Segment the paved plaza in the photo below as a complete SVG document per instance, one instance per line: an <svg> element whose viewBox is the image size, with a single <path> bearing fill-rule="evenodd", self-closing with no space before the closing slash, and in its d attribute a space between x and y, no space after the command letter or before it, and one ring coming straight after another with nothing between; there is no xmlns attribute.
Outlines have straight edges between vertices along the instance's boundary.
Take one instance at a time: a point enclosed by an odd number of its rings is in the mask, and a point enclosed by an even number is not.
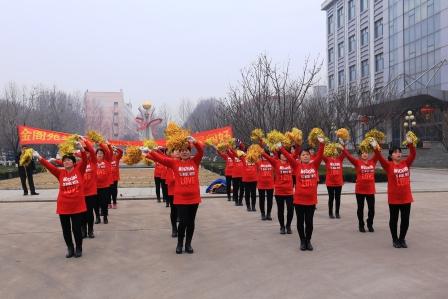
<svg viewBox="0 0 448 299"><path fill-rule="evenodd" d="M237 207L223 198L204 198L198 212L193 246L196 252L192 255L175 255L176 240L170 237L169 210L154 200L121 200L117 210L111 210L110 223L95 226L96 239L85 239L83 257L68 259L64 257L66 251L54 202L4 202L0 204L0 298L239 298L448 298L448 239L447 228L448 192L417 192L412 208L410 229L407 237L409 249L396 249L392 247L388 224L388 207L385 193L377 196L375 224L376 233L361 233L357 232L356 202L352 194L342 196L341 220L328 219L325 195L319 196L320 203L316 212L313 240L314 252L300 252L294 219L294 235L280 235L274 206L272 223L261 221L259 213L247 213L245 207ZM0 191L3 200L6 191ZM344 189L352 188L347 184Z"/></svg>

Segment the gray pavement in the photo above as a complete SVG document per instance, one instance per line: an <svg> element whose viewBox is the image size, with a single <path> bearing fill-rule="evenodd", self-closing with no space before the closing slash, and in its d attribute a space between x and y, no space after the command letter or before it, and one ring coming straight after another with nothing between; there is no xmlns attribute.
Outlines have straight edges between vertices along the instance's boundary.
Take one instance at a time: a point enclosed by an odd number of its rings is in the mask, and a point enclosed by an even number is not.
<svg viewBox="0 0 448 299"><path fill-rule="evenodd" d="M205 198L198 211L195 236L193 241L194 255L175 255L176 240L170 238L169 210L155 201L121 201L118 209L111 211L110 223L95 226L96 238L84 241L84 256L79 259L66 259L64 243L54 202L0 203L0 298L244 298L448 298L448 251L447 216L448 202L445 193L416 193L411 213L411 224L407 239L409 249L396 249L392 247L388 226L388 209L385 195L377 195L375 225L376 233L357 233L356 202L353 195L343 195L341 210L342 220L328 219L324 195L319 197L320 203L316 212L313 240L315 252L301 252L298 248L298 236L294 226L294 235L280 235L274 209L274 222L264 222L259 219L259 214L246 212L244 207L237 207L221 198Z"/></svg>

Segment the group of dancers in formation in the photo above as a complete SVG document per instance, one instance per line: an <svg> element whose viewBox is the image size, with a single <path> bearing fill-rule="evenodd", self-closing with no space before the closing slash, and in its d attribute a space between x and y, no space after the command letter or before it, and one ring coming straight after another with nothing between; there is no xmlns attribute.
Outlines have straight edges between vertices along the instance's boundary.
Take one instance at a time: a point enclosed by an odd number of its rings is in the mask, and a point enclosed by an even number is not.
<svg viewBox="0 0 448 299"><path fill-rule="evenodd" d="M256 189L259 194L259 205L262 221L272 221L271 212L274 195L277 203L277 214L281 234L292 234L291 226L295 209L297 221L297 229L300 239L300 250L312 251L313 218L317 203L317 188L319 180L319 166L323 160L326 167L326 184L329 196L328 205L330 218L340 218L340 201L343 182L343 161L346 157L356 168L356 185L355 190L358 207L359 232L366 232L365 224L369 232L374 232L373 222L375 213L375 170L378 160L387 174L388 182L387 190L390 216L389 223L393 246L397 248L407 248L406 235L408 228L412 197L410 182L410 167L416 156L415 146L412 139L406 138L409 155L403 160L401 147L390 147L388 160L383 157L377 141L372 139L370 144L373 149L373 156L367 151L359 151L359 158L353 157L345 147L342 138L338 141L344 149L339 156L325 157L324 152L325 141L323 136L318 136L318 148L316 152L311 148L298 145L286 148L280 142L273 151L265 147L259 161L254 162L246 158L243 143L236 144L239 149L231 148L220 150L216 147L217 153L225 160L226 166L225 171L228 201L234 201L235 205L242 206L244 197L248 212L256 212ZM79 135L80 142L76 142L77 153L64 155L60 161L47 160L34 150L33 156L59 180L59 192L57 200L57 208L65 241L68 249L66 257L80 257L82 253L82 242L85 237L94 238L94 211L100 210L104 224L108 224L108 211L112 200L116 208L117 184L119 177L119 163L123 154L122 150L105 142L96 144L96 150L92 142ZM171 236L177 239L176 253L193 253L192 241L195 228L195 217L201 200L199 180L199 170L204 151L204 145L189 135L182 146L168 150L162 147L140 147L143 156L155 162L154 176L158 199L160 203L160 187L167 206L171 207L170 218L172 229ZM368 204L368 216L364 223L364 201ZM400 213L401 215L400 232L396 232ZM98 215L95 224L102 222ZM75 239L75 247L72 240L72 231ZM63 166L54 166L52 162ZM286 222L284 215L286 205Z"/></svg>

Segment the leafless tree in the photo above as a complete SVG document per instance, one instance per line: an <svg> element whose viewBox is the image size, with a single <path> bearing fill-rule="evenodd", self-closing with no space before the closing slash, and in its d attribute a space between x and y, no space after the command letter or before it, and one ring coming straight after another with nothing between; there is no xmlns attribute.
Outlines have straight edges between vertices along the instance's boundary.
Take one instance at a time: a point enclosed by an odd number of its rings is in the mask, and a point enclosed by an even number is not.
<svg viewBox="0 0 448 299"><path fill-rule="evenodd" d="M223 124L219 119L218 109L219 103L218 99L211 98L207 99L200 100L196 106L190 114L187 119L183 125L187 128L194 132L202 131L207 130L213 129L218 127Z"/></svg>

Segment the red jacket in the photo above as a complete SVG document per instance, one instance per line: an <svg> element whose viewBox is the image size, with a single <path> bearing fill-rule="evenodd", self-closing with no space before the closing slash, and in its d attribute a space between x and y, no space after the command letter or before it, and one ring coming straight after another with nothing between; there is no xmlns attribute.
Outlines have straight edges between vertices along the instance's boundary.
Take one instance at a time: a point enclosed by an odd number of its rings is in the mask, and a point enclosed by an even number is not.
<svg viewBox="0 0 448 299"><path fill-rule="evenodd" d="M257 188L263 190L275 189L274 188L274 174L273 167L269 161L265 160L262 160L257 163L258 176L257 183Z"/></svg>
<svg viewBox="0 0 448 299"><path fill-rule="evenodd" d="M224 173L225 171L225 176L232 176L233 174L233 170L234 164L233 160L228 154L217 151L218 155L225 161L225 168Z"/></svg>
<svg viewBox="0 0 448 299"><path fill-rule="evenodd" d="M86 141L86 147L90 154L90 156L87 160L87 164L86 169L84 175L84 192L85 196L89 196L96 195L97 193L97 163L96 154L91 143L88 141Z"/></svg>
<svg viewBox="0 0 448 299"><path fill-rule="evenodd" d="M69 172L64 169L58 168L42 158L39 159L40 163L50 171L59 181L59 191L57 201L57 206L56 213L61 215L82 213L86 211L85 197L84 192L84 178L83 178L86 168L87 162L86 164L87 157L84 151L82 153L80 162L76 163L72 171Z"/></svg>
<svg viewBox="0 0 448 299"><path fill-rule="evenodd" d="M199 167L203 154L203 146L197 142L193 144L197 151L196 155L192 158L187 160L180 160L165 156L153 151L148 156L148 158L158 162L173 170L174 177L176 184L174 192L174 204L188 205L191 204L198 204L201 202L199 181L198 173L199 175Z"/></svg>
<svg viewBox="0 0 448 299"><path fill-rule="evenodd" d="M154 162L154 177L160 178L161 176L162 165L160 163L156 162Z"/></svg>
<svg viewBox="0 0 448 299"><path fill-rule="evenodd" d="M284 196L293 195L293 189L292 170L291 165L287 162L282 161L276 158L270 156L263 152L262 154L265 159L273 166L274 170L274 191L275 195Z"/></svg>
<svg viewBox="0 0 448 299"><path fill-rule="evenodd" d="M119 163L123 155L123 150L119 148L117 148L117 154L114 154L113 150L111 145L108 145L108 148L111 154L111 164L112 178L112 182L115 182L120 180L120 174Z"/></svg>
<svg viewBox="0 0 448 299"><path fill-rule="evenodd" d="M97 161L97 188L100 189L106 188L110 186L113 182L112 181L111 158L111 155L106 145L102 144L100 144L100 146L104 153L104 156L103 161Z"/></svg>
<svg viewBox="0 0 448 299"><path fill-rule="evenodd" d="M413 144L408 145L409 151L409 155L406 160L402 161L398 164L396 164L392 161L388 161L382 156L381 152L376 149L375 151L375 155L381 164L383 168L386 172L388 177L388 200L389 204L407 204L413 202L413 198L411 190L410 181L410 168L416 156L416 150Z"/></svg>
<svg viewBox="0 0 448 299"><path fill-rule="evenodd" d="M228 150L228 154L233 160L233 164L232 177L237 178L242 178L243 176L244 166L241 160L241 159L238 158L236 153L231 150Z"/></svg>
<svg viewBox="0 0 448 299"><path fill-rule="evenodd" d="M342 163L345 157L345 153L343 153L337 157L327 157L323 156L323 159L325 163L326 169L326 186L332 187L336 187L341 186L344 184L343 175L343 163Z"/></svg>
<svg viewBox="0 0 448 299"><path fill-rule="evenodd" d="M375 189L375 170L378 159L375 157L365 162L360 159L355 158L344 148L344 153L350 162L354 165L356 172L356 177L355 194L363 194L368 195L375 194L376 190Z"/></svg>
<svg viewBox="0 0 448 299"><path fill-rule="evenodd" d="M257 165L254 163L247 162L246 158L243 155L241 158L241 161L243 165L243 172L242 181L245 182L256 182L257 180Z"/></svg>
<svg viewBox="0 0 448 299"><path fill-rule="evenodd" d="M320 143L318 152L315 158L311 162L307 164L299 162L290 154L282 147L280 150L287 158L291 165L296 176L296 183L293 203L300 205L316 205L318 201L317 200L318 174L318 169L323 157L324 145Z"/></svg>

